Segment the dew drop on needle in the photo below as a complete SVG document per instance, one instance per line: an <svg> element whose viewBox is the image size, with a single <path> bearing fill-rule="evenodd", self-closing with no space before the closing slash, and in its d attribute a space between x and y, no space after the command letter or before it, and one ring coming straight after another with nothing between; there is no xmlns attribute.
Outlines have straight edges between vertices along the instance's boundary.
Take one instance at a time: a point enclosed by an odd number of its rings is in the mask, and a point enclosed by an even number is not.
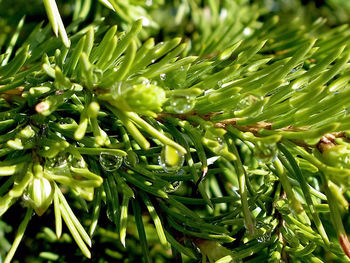
<svg viewBox="0 0 350 263"><path fill-rule="evenodd" d="M123 161L123 158L119 156L107 153L101 153L99 157L99 162L102 168L106 171L111 172L117 170L121 165Z"/></svg>
<svg viewBox="0 0 350 263"><path fill-rule="evenodd" d="M162 166L165 172L175 172L179 170L183 165L184 161L184 157L183 153L180 152L171 146L165 145L162 150L158 160L159 161L159 165Z"/></svg>

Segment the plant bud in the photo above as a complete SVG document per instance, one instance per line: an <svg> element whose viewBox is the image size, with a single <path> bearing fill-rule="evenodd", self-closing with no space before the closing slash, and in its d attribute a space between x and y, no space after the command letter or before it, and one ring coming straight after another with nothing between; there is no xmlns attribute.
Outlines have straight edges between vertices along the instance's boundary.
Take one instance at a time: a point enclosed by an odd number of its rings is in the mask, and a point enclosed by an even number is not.
<svg viewBox="0 0 350 263"><path fill-rule="evenodd" d="M341 168L349 168L350 166L350 150L345 146L347 145L334 145L334 146L323 151L322 155L323 155L326 164L336 167Z"/></svg>
<svg viewBox="0 0 350 263"><path fill-rule="evenodd" d="M50 205L52 201L53 197L54 190L52 185L50 181L43 177L34 177L30 184L28 188L28 202L29 202L31 206L39 216L43 215Z"/></svg>
<svg viewBox="0 0 350 263"><path fill-rule="evenodd" d="M111 90L111 94L113 99L110 103L115 106L123 110L128 111L133 111L142 114L147 114L151 112L161 112L163 103L166 101L166 96L165 92L162 88L152 84L143 84L129 85L119 82L112 86Z"/></svg>

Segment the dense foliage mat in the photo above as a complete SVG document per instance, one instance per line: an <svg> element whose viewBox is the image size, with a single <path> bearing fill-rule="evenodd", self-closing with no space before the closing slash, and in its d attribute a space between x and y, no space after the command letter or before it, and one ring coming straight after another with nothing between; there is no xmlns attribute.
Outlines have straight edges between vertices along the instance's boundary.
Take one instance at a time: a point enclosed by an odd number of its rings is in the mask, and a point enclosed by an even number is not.
<svg viewBox="0 0 350 263"><path fill-rule="evenodd" d="M0 1L0 262L178 262L350 262L350 244L346 231L350 231L350 55L349 2L345 0L314 1L280 0L251 1L245 0L176 0L128 0Z"/></svg>

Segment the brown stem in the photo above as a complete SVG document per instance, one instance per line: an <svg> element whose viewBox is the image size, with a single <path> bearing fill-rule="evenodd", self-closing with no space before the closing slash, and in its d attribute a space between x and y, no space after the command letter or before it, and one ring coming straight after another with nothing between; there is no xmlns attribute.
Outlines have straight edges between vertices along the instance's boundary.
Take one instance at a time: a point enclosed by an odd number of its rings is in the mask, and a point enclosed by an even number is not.
<svg viewBox="0 0 350 263"><path fill-rule="evenodd" d="M264 122L264 121L249 125L241 126L237 125L237 118L232 118L221 121L215 122L214 125L217 128L221 128L226 129L228 125L231 125L243 132L251 132L255 137L260 137L259 131L262 129L272 130L272 122ZM335 138L345 138L345 132L343 131L341 132L337 132L325 134L315 146L307 144L302 140L291 140L299 146L306 148L312 147L316 147L321 153L326 149L335 145ZM212 117L218 115L219 113L198 114L195 112L190 112L185 114L181 114L161 113L157 115L157 120L164 120L168 116L174 117L178 118L182 120L186 120L190 116L198 116L206 121L210 121ZM309 129L308 127L296 128L292 126L288 126L280 129L282 131L293 131L295 132Z"/></svg>
<svg viewBox="0 0 350 263"><path fill-rule="evenodd" d="M350 243L348 238L346 234L347 233L342 233L344 234L340 234L339 237L340 244L345 254L350 258Z"/></svg>

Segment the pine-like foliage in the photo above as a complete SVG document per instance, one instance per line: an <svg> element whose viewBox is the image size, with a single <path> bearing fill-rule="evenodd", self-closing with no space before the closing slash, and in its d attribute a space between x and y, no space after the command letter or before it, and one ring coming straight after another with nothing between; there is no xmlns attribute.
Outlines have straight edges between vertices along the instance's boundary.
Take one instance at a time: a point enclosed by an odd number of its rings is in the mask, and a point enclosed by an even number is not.
<svg viewBox="0 0 350 263"><path fill-rule="evenodd" d="M176 0L133 0L3 1L0 7L0 262L179 262L350 262L350 244L346 231L350 229L349 203L350 199L350 29L346 23L350 21L350 6L347 0L312 1L280 0L251 1L245 0Z"/></svg>

